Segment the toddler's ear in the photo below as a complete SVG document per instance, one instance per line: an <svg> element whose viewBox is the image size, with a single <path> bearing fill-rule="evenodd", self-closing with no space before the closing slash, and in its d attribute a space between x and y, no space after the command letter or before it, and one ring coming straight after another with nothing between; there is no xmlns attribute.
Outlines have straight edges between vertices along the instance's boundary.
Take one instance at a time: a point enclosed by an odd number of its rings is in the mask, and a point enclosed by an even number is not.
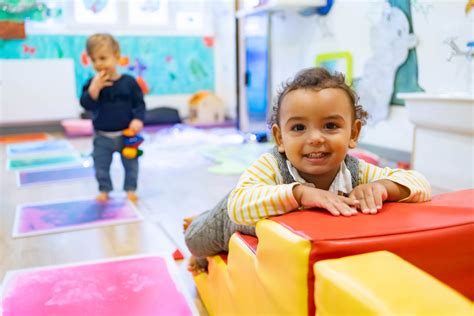
<svg viewBox="0 0 474 316"><path fill-rule="evenodd" d="M272 127L272 134L275 141L277 145L278 150L280 153L284 153L285 152L284 148L281 134L281 130L279 126L277 124L273 124Z"/></svg>
<svg viewBox="0 0 474 316"><path fill-rule="evenodd" d="M351 138L349 144L349 148L352 149L356 147L362 126L362 124L360 120L358 119L356 119L352 127L351 132Z"/></svg>

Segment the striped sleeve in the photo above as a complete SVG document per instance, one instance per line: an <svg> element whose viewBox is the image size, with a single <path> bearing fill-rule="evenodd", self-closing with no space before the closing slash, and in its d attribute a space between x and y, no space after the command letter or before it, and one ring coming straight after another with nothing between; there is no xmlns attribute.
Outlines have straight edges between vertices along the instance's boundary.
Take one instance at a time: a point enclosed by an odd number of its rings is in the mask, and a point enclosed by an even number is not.
<svg viewBox="0 0 474 316"><path fill-rule="evenodd" d="M404 186L410 190L410 195L398 202L422 202L431 200L431 188L429 183L423 175L413 170L393 169L387 167L383 168L367 163L359 159L359 183L364 184L372 182L377 180L386 179L398 184Z"/></svg>
<svg viewBox="0 0 474 316"><path fill-rule="evenodd" d="M299 206L293 195L293 187L297 182L290 184L284 184L280 173L276 159L271 154L267 153L262 155L259 159L242 174L236 187L230 194L227 207L230 218L238 224L253 225L261 219L267 218L271 216L283 214L299 207Z"/></svg>

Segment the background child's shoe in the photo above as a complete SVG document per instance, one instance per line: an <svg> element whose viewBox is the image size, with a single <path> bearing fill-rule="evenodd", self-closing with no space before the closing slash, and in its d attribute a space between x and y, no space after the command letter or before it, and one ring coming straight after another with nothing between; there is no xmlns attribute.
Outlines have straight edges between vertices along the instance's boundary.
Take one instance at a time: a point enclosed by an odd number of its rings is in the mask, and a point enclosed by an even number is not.
<svg viewBox="0 0 474 316"><path fill-rule="evenodd" d="M127 193L127 197L130 201L135 202L139 201L138 200L138 197L135 192L131 191L128 191Z"/></svg>
<svg viewBox="0 0 474 316"><path fill-rule="evenodd" d="M98 196L96 197L96 201L100 203L103 203L107 202L108 198L108 193L106 192L100 192Z"/></svg>

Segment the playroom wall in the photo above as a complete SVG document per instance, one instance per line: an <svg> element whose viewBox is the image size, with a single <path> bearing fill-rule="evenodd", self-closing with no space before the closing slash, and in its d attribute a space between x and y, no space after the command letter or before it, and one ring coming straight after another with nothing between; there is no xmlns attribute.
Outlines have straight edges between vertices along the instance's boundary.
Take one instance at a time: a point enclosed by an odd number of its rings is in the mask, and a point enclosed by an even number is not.
<svg viewBox="0 0 474 316"><path fill-rule="evenodd" d="M281 81L285 80L300 69L314 65L315 57L319 54L330 52L349 51L353 59L353 78L362 78L364 64L371 55L370 29L381 17L384 1L380 0L363 1L337 0L328 15L315 15L304 17L293 11L281 11L272 14L272 91L276 91ZM459 93L466 95L474 95L473 79L474 69L474 60L461 56L454 56L449 62L447 59L452 49L443 41L453 37L461 49L466 50L466 42L474 40L474 9L467 15L465 10L468 0L435 1L419 0L411 0L411 8L413 27L418 43L416 48L418 67L418 85L428 93L438 94ZM377 124L365 126L361 140L362 144L393 149L410 153L413 145L413 125L409 120L405 106L391 106L388 119Z"/></svg>
<svg viewBox="0 0 474 316"><path fill-rule="evenodd" d="M236 100L235 45L235 26L233 1L227 0L208 1L204 0L189 0L167 1L168 17L166 23L159 25L129 25L128 20L128 1L121 0L117 2L117 22L110 24L77 23L74 16L74 1L56 1L63 9L61 18L39 22L26 22L26 35L69 35L86 36L96 32L109 32L117 36L154 36L202 38L209 37L214 39L212 50L213 74L212 88L216 94L226 101L226 115L231 118L235 117ZM79 84L73 76L74 72L69 70L75 65L65 65L72 60L58 59L13 59L6 58L0 60L0 71L5 79L0 84L0 122L28 122L32 120L48 121L77 116L81 111L73 85ZM158 94L145 95L148 110L160 106L168 106L178 109L183 118L188 115L188 99L192 93L178 93L162 91ZM47 111L41 111L37 97L32 95L38 90L54 92L68 91L52 101ZM28 89L28 95L24 96L25 87L31 87L30 83L25 82L25 72L33 85L36 77L38 89ZM182 18L193 18L194 23L183 23ZM58 80L58 76L64 79ZM49 82L51 87L47 89ZM22 71L11 71L17 69Z"/></svg>

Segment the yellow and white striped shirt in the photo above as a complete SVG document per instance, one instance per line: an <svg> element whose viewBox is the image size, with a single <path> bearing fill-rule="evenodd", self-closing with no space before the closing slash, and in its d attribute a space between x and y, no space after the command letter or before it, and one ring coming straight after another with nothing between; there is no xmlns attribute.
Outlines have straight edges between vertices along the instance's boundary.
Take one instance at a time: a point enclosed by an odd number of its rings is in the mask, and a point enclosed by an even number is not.
<svg viewBox="0 0 474 316"><path fill-rule="evenodd" d="M296 182L289 184L285 184L281 175L276 158L271 153L265 153L242 174L236 187L230 194L227 205L230 218L235 222L239 224L253 225L261 219L276 215L280 215L299 208L299 206L293 195L293 187L300 183ZM364 184L383 179L387 179L404 186L410 190L410 196L400 201L407 202L421 202L431 200L431 190L430 185L423 175L415 171L399 169L381 168L359 160L359 184Z"/></svg>

